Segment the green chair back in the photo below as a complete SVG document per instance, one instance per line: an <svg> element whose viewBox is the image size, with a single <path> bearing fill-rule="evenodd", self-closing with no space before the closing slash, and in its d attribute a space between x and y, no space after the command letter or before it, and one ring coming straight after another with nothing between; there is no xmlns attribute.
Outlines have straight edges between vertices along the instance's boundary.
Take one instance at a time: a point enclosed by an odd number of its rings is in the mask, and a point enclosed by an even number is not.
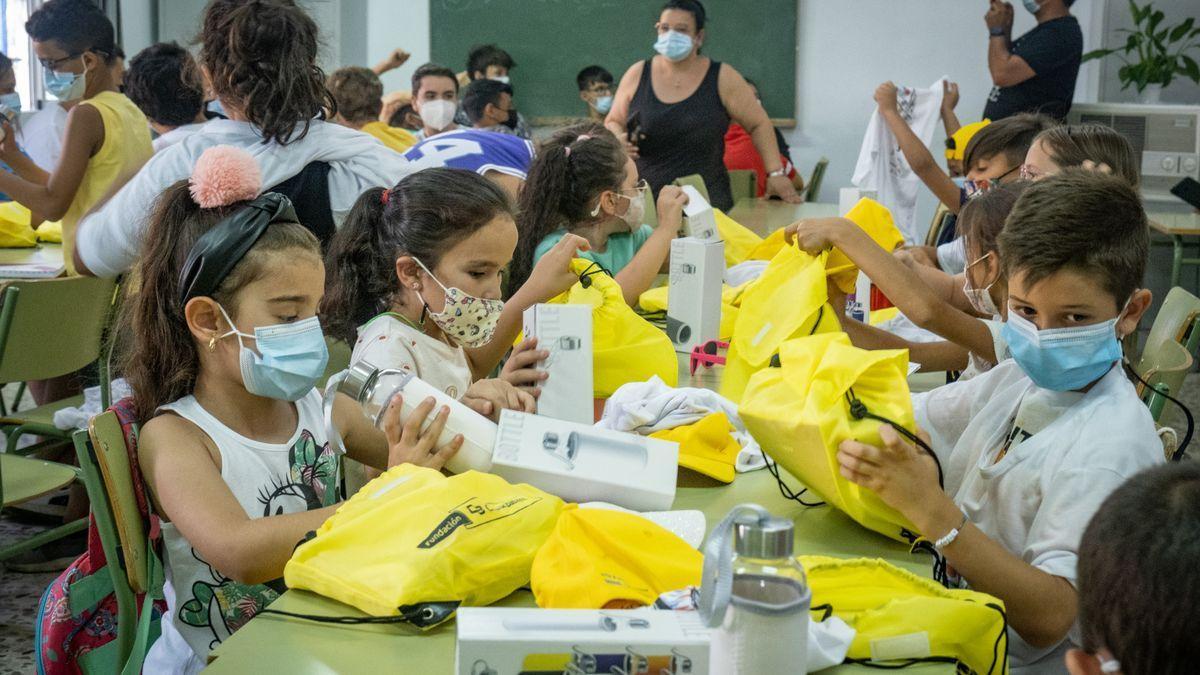
<svg viewBox="0 0 1200 675"><path fill-rule="evenodd" d="M817 202L819 197L821 185L829 163L829 159L825 157L821 157L814 167L806 188L805 199L809 203Z"/></svg>
<svg viewBox="0 0 1200 675"><path fill-rule="evenodd" d="M48 379L76 371L97 360L100 356L102 337L114 301L115 281L88 277L65 277L51 280L13 280L0 283L0 382L13 382Z"/></svg>
<svg viewBox="0 0 1200 675"><path fill-rule="evenodd" d="M730 170L729 177L731 189L731 195L735 204L741 199L757 197L757 175L755 171L751 170Z"/></svg>
<svg viewBox="0 0 1200 675"><path fill-rule="evenodd" d="M147 540L145 525L138 506L124 435L117 415L109 410L92 418L88 431L94 456L104 487L105 505L110 512L123 556L128 585L137 593L145 592L148 588L146 572Z"/></svg>
<svg viewBox="0 0 1200 675"><path fill-rule="evenodd" d="M705 200L711 203L711 199L708 192L704 179L698 174L692 174L675 179L674 184L680 187L686 186L690 186L694 188L703 196Z"/></svg>
<svg viewBox="0 0 1200 675"><path fill-rule="evenodd" d="M1190 371L1196 349L1200 344L1200 299L1183 289L1176 286L1169 291L1152 325L1134 370L1157 390L1177 398L1187 373ZM1156 392L1146 390L1143 386L1142 395L1156 421L1160 418L1167 401Z"/></svg>

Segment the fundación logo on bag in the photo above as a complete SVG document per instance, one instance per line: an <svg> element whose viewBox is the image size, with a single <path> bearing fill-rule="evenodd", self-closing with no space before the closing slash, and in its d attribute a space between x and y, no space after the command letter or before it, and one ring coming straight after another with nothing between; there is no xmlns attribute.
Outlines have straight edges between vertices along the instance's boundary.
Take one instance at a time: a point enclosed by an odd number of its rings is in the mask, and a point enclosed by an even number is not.
<svg viewBox="0 0 1200 675"><path fill-rule="evenodd" d="M426 537L417 547L421 549L429 549L435 547L461 527L471 529L489 524L506 517L513 515L542 501L542 497L523 496L501 501L481 502L476 498L472 498L454 507L447 515Z"/></svg>

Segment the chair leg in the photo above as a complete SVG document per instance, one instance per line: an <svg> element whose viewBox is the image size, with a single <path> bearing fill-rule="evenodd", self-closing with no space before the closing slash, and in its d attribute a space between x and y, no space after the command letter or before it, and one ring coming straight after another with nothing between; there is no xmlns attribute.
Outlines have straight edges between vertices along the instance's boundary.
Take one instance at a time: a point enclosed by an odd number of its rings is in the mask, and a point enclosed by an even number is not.
<svg viewBox="0 0 1200 675"><path fill-rule="evenodd" d="M84 517L30 537L14 544L0 547L0 562L10 559L49 543L80 531L86 530L88 523L88 519Z"/></svg>

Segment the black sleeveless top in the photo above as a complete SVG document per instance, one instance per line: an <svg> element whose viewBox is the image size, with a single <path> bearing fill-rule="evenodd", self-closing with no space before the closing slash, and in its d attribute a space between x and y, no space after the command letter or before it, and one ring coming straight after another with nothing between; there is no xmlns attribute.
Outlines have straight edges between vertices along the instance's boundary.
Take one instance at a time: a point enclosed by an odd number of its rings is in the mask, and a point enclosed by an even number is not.
<svg viewBox="0 0 1200 675"><path fill-rule="evenodd" d="M291 200L299 222L316 235L324 251L336 229L330 202L328 176L331 167L327 162L315 161L308 164L298 173L266 191L283 194Z"/></svg>
<svg viewBox="0 0 1200 675"><path fill-rule="evenodd" d="M724 137L731 120L719 96L718 77L721 64L714 59L696 91L689 97L677 103L667 104L661 102L654 93L651 82L651 59L646 59L637 89L632 99L627 129L637 128L642 136L638 143L640 157L637 161L639 173L649 184L656 195L661 187L683 176L699 173L703 178L713 205L724 210L732 208L729 178L724 163Z"/></svg>

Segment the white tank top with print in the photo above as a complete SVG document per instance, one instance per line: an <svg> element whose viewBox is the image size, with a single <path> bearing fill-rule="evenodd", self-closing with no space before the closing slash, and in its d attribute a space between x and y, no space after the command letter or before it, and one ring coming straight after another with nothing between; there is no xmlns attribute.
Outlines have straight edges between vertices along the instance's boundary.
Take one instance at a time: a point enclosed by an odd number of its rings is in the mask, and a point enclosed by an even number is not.
<svg viewBox="0 0 1200 675"><path fill-rule="evenodd" d="M328 445L324 428L321 394L315 389L297 402L298 425L289 441L281 444L263 443L238 434L211 415L190 395L160 408L160 412L169 411L199 426L212 440L220 453L222 478L250 518L301 512L335 504L340 500L339 458ZM172 524L164 521L162 528L165 552L167 614L162 619L162 638L155 643L146 661L171 672L189 672L204 664L206 654L276 598L282 590L282 582L251 585L236 583L208 564Z"/></svg>

